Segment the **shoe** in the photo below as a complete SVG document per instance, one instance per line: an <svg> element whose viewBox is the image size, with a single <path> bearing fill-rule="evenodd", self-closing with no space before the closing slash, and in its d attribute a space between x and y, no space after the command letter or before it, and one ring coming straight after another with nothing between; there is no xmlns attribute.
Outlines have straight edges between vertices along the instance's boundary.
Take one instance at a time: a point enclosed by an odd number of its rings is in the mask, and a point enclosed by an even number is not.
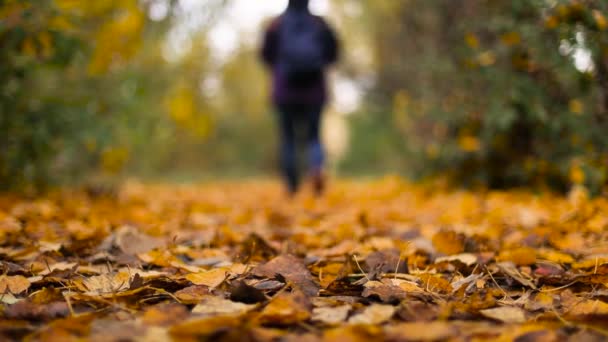
<svg viewBox="0 0 608 342"><path fill-rule="evenodd" d="M322 170L317 170L313 172L312 179L313 189L316 195L319 196L323 195L323 194L325 190L326 182L325 177Z"/></svg>

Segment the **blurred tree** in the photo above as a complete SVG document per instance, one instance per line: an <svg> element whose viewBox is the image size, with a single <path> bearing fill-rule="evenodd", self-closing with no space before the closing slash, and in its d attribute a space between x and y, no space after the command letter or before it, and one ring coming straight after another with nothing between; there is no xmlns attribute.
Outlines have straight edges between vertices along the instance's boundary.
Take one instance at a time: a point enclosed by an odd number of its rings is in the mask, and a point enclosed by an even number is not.
<svg viewBox="0 0 608 342"><path fill-rule="evenodd" d="M370 111L381 113L375 120L387 121L390 128L370 136L386 141L385 135L395 136L402 141L401 154L405 156L402 168L419 175L449 172L457 182L503 187L521 185L549 185L563 190L573 183L583 183L597 190L605 184L608 143L606 136L606 67L607 45L606 16L608 5L602 1L468 1L433 0L400 2L382 1L366 2L362 14L374 53L376 78L369 96ZM358 130L373 129L371 125L356 124Z"/></svg>

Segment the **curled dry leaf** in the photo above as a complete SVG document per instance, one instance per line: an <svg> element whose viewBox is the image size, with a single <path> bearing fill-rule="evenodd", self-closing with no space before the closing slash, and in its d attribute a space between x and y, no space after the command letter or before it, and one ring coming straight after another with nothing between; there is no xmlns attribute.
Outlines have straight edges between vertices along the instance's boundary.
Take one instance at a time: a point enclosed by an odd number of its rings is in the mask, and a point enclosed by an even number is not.
<svg viewBox="0 0 608 342"><path fill-rule="evenodd" d="M149 236L143 233L137 228L130 226L124 226L115 231L114 243L124 254L135 255L145 253L157 248L164 246L165 242L161 239Z"/></svg>
<svg viewBox="0 0 608 342"><path fill-rule="evenodd" d="M120 272L115 274L108 274L89 277L82 280L82 282L75 282L76 287L80 290L90 295L99 295L110 294L129 290L131 277L127 272Z"/></svg>
<svg viewBox="0 0 608 342"><path fill-rule="evenodd" d="M253 275L261 277L274 278L278 274L296 286L309 296L316 296L319 290L319 286L315 283L311 274L302 261L294 256L290 255L280 255L267 263L258 267L253 270Z"/></svg>
<svg viewBox="0 0 608 342"><path fill-rule="evenodd" d="M203 298L209 294L209 288L206 286L193 285L180 290L174 293L175 297L179 300L184 304L196 304L200 302Z"/></svg>
<svg viewBox="0 0 608 342"><path fill-rule="evenodd" d="M392 326L386 328L386 332L388 340L413 341L437 341L449 339L449 337L454 336L455 330L453 326L448 322L438 321L436 322L420 322L402 323Z"/></svg>
<svg viewBox="0 0 608 342"><path fill-rule="evenodd" d="M27 290L31 285L30 281L26 278L20 275L12 276L2 275L0 278L0 294L7 293L7 292L12 294L17 295Z"/></svg>
<svg viewBox="0 0 608 342"><path fill-rule="evenodd" d="M471 266L476 264L478 261L478 257L474 254L468 253L464 253L462 254L452 255L450 256L440 257L435 260L435 263L447 262L451 262L458 261L462 263L467 266Z"/></svg>
<svg viewBox="0 0 608 342"><path fill-rule="evenodd" d="M240 315L254 309L257 305L245 304L241 303L232 301L227 299L220 298L216 296L211 295L207 295L201 299L200 303L193 308L192 313L206 315Z"/></svg>
<svg viewBox="0 0 608 342"><path fill-rule="evenodd" d="M516 307L504 306L495 308L482 310L480 312L483 316L500 321L504 323L524 323L526 320L526 315L525 311Z"/></svg>
<svg viewBox="0 0 608 342"><path fill-rule="evenodd" d="M312 304L304 293L297 291L291 293L285 292L279 294L274 297L269 304L265 307L260 316L261 321L267 323L287 325L308 320L311 316L312 310Z"/></svg>
<svg viewBox="0 0 608 342"><path fill-rule="evenodd" d="M215 288L222 284L225 280L227 276L228 272L228 268L218 268L198 273L192 273L185 276L185 278L191 282L196 285L202 285L206 286L210 288Z"/></svg>
<svg viewBox="0 0 608 342"><path fill-rule="evenodd" d="M346 319L348 315L352 308L352 305L342 305L337 307L322 307L313 309L312 316L312 321L320 322L329 325L337 325L343 323Z"/></svg>
<svg viewBox="0 0 608 342"><path fill-rule="evenodd" d="M390 320L396 312L396 308L392 305L372 304L364 309L362 312L351 317L348 321L349 324L375 325L384 323Z"/></svg>

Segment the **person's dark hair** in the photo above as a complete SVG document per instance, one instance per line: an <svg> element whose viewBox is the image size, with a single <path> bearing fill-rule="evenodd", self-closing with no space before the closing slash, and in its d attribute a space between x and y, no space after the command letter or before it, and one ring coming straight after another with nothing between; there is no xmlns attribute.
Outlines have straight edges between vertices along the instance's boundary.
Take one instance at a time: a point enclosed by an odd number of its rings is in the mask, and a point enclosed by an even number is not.
<svg viewBox="0 0 608 342"><path fill-rule="evenodd" d="M306 10L308 9L309 1L310 0L289 0L288 9L297 10Z"/></svg>

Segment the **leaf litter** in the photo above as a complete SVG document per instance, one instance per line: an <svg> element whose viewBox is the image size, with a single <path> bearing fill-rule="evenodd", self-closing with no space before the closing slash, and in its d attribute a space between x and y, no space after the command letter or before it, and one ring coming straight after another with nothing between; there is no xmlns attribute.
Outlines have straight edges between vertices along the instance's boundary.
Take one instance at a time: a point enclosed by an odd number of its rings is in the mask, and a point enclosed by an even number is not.
<svg viewBox="0 0 608 342"><path fill-rule="evenodd" d="M434 184L416 185L391 177L373 182L340 182L322 199L305 194L286 202L276 184L263 182L181 186L145 185L130 181L109 195L93 196L85 192L62 190L37 198L8 194L0 195L0 340L111 340L158 341L211 339L264 341L285 340L327 341L385 339L398 341L469 340L606 340L608 331L608 199L591 199L578 188L569 197L521 192L472 192L448 190Z"/></svg>

